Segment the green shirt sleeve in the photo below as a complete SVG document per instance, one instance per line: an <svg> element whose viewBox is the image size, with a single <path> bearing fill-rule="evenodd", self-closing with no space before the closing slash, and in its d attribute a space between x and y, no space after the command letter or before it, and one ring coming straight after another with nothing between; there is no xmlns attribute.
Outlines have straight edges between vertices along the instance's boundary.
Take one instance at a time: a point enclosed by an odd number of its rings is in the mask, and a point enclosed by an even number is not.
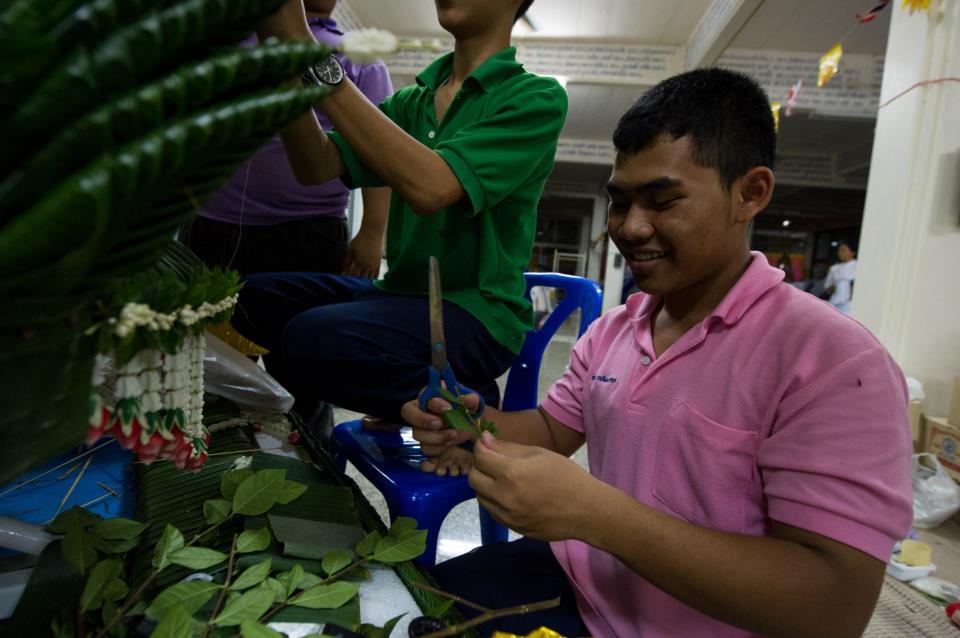
<svg viewBox="0 0 960 638"><path fill-rule="evenodd" d="M342 136L334 130L326 133L338 148L346 170L345 174L341 177L342 181L351 189L367 187L378 187L386 185L382 179L367 166L361 160ZM385 98L379 106L380 110L395 123L395 101L398 95L394 94Z"/></svg>
<svg viewBox="0 0 960 638"><path fill-rule="evenodd" d="M435 150L449 165L461 183L470 200L474 214L499 203L525 182L547 154L553 154L567 112L567 97L563 88L551 78L533 76L516 86L507 99L500 103L493 113L461 128L453 136L438 143Z"/></svg>

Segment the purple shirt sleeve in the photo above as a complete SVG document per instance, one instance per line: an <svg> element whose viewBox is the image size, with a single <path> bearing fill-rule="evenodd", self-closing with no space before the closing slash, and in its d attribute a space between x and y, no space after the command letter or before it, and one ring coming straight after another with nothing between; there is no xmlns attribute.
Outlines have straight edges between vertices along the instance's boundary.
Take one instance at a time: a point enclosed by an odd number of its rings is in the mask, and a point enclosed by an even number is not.
<svg viewBox="0 0 960 638"><path fill-rule="evenodd" d="M227 223L262 226L318 217L344 217L348 199L348 189L339 178L321 185L307 186L300 185L294 176L279 136L275 136L252 155L247 161L240 165L224 186L207 200L201 214L210 219ZM392 93L392 85L387 67L382 61L367 65L359 65L338 54L347 76L376 105ZM312 29L319 42L336 47L342 37L334 21L311 22ZM328 130L333 127L319 109L314 110L323 129ZM252 45L252 41L243 44Z"/></svg>

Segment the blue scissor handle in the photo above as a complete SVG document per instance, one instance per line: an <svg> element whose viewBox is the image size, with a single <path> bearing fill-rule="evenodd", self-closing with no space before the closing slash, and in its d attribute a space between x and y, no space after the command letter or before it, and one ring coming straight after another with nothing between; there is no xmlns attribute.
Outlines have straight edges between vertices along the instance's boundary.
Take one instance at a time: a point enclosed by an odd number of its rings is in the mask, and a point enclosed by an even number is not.
<svg viewBox="0 0 960 638"><path fill-rule="evenodd" d="M428 369L428 383L419 400L419 406L422 411L427 411L427 403L434 398L442 398L446 400L441 391L441 379L449 392L456 395L458 391L461 396L476 393L472 389L459 383L455 377L448 362L440 372L431 366ZM485 401L479 394L479 407L475 414L482 414L485 408ZM458 402L450 402L455 404Z"/></svg>

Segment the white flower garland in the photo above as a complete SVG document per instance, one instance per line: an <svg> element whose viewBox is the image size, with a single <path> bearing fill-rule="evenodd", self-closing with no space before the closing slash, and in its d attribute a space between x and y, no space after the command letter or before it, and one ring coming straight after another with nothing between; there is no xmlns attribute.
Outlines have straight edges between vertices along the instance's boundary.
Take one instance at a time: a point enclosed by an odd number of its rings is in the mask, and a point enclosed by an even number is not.
<svg viewBox="0 0 960 638"><path fill-rule="evenodd" d="M193 326L199 321L215 316L231 308L237 303L238 293L225 298L216 303L203 302L200 306L194 308L188 304L170 313L162 313L152 309L146 304L131 302L124 305L120 312L119 319L110 319L111 323L115 324L113 329L116 336L124 339L136 329L142 327L155 331L169 331L177 321L187 327Z"/></svg>

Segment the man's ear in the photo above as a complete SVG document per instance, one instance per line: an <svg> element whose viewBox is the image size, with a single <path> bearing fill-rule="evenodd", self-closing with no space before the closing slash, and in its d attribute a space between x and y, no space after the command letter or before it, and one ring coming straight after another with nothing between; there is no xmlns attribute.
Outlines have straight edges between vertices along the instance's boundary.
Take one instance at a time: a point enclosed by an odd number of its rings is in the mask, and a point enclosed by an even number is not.
<svg viewBox="0 0 960 638"><path fill-rule="evenodd" d="M747 223L767 207L773 194L775 179L774 175L768 167L758 166L749 170L734 183L735 194L734 211L734 219L740 223Z"/></svg>

